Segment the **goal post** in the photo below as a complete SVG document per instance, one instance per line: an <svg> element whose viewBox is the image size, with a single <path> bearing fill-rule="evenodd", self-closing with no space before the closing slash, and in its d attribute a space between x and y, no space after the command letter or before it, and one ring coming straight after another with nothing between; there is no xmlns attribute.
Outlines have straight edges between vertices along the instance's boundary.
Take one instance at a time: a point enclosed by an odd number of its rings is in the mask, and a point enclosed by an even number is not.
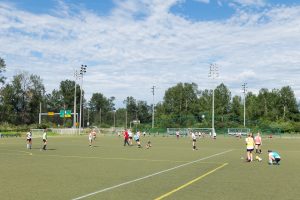
<svg viewBox="0 0 300 200"><path fill-rule="evenodd" d="M170 135L176 135L176 132L180 132L178 133L182 136L186 136L190 133L192 132L199 136L202 135L202 136L207 135L212 136L213 132L213 129L211 128L167 128L167 134Z"/></svg>
<svg viewBox="0 0 300 200"><path fill-rule="evenodd" d="M228 128L228 135L235 136L245 136L252 131L251 130L250 128Z"/></svg>

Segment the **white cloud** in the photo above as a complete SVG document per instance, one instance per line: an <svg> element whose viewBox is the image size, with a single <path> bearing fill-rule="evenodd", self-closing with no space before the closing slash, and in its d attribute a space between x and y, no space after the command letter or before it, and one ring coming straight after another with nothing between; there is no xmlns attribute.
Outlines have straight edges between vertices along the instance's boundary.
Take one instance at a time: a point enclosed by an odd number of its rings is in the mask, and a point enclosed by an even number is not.
<svg viewBox="0 0 300 200"><path fill-rule="evenodd" d="M195 1L208 4L209 2L210 4L210 0L193 0Z"/></svg>
<svg viewBox="0 0 300 200"><path fill-rule="evenodd" d="M172 0L162 1L158 0L144 1L117 1L117 6L109 16L100 16L83 8L76 16L64 5L64 16L46 14L40 15L22 11L11 5L0 3L0 57L4 58L7 63L7 76L12 77L18 70L25 70L41 76L44 81L48 92L58 87L60 81L72 78L74 68L79 68L81 64L87 64L88 68L84 83L84 88L89 98L93 92L101 92L108 96L116 96L118 105L128 96L133 96L138 99L146 100L151 104L152 98L150 89L152 85L158 86L157 101L161 100L165 90L179 82L196 82L201 89L213 87L213 83L207 77L210 62L215 62L220 65L220 78L216 81L223 82L233 91L239 92L242 82L249 82L249 89L258 90L263 87L272 88L283 86L282 77L295 85L299 85L300 45L300 7L278 7L258 12L247 12L240 9L230 20L219 22L192 22L170 13L168 8L180 1ZM142 12L145 16L141 19L134 18L136 14ZM300 98L300 88L294 88L296 95Z"/></svg>
<svg viewBox="0 0 300 200"><path fill-rule="evenodd" d="M227 0L230 2L237 3L238 5L245 6L265 6L267 4L267 0Z"/></svg>

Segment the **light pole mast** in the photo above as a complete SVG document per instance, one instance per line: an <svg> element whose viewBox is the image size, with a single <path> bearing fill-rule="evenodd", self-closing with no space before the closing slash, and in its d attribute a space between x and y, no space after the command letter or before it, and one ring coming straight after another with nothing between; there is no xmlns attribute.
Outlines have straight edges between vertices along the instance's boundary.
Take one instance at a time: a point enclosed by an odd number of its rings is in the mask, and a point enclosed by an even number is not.
<svg viewBox="0 0 300 200"><path fill-rule="evenodd" d="M154 102L155 90L156 86L154 86L150 89L152 90L153 98L152 112L152 130L154 127L154 112L155 114L154 109Z"/></svg>
<svg viewBox="0 0 300 200"><path fill-rule="evenodd" d="M244 83L242 86L244 97L244 127L245 129L246 121L246 97L247 87L247 83Z"/></svg>
<svg viewBox="0 0 300 200"><path fill-rule="evenodd" d="M82 89L83 81L83 76L86 72L87 65L81 65L80 74L81 80L81 84L80 89L81 87L80 103L80 107L79 122L79 133L81 132L82 122L82 99L83 87Z"/></svg>
<svg viewBox="0 0 300 200"><path fill-rule="evenodd" d="M210 66L209 77L213 79L214 81L219 75L218 68L217 64L210 64ZM215 136L214 119L214 92L215 88L213 88L212 101L212 136Z"/></svg>
<svg viewBox="0 0 300 200"><path fill-rule="evenodd" d="M74 97L74 107L73 122L73 128L76 128L76 113L77 115L76 110L76 91L77 85L76 87L77 82L76 82L78 78L78 74L79 75L76 69L74 73L75 80L75 84Z"/></svg>

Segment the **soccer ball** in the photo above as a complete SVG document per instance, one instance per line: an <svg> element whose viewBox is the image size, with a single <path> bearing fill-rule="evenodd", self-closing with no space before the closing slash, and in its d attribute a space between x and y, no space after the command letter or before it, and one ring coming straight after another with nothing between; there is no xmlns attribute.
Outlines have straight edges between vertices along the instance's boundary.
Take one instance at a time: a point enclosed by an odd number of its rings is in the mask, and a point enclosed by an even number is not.
<svg viewBox="0 0 300 200"><path fill-rule="evenodd" d="M260 162L263 161L261 160L263 159L258 156L256 156L256 160Z"/></svg>

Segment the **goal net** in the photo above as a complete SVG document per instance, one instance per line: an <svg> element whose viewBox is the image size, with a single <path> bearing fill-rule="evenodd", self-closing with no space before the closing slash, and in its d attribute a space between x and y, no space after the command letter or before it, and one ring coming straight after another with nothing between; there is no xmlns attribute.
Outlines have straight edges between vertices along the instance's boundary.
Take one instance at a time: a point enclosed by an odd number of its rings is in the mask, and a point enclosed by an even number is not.
<svg viewBox="0 0 300 200"><path fill-rule="evenodd" d="M176 135L176 132L180 132L178 133L182 136L186 136L193 132L194 134L195 132L196 136L213 136L213 132L212 130L214 129L210 128L167 128L167 134L170 135Z"/></svg>
<svg viewBox="0 0 300 200"><path fill-rule="evenodd" d="M79 129L73 128L67 128L63 129L55 128L47 128L46 132L48 133L46 134L53 133L51 134L66 135L75 135L79 134ZM33 139L34 138L41 138L43 134L45 129L31 129ZM98 134L99 130L98 132L99 129L96 129L95 130Z"/></svg>
<svg viewBox="0 0 300 200"><path fill-rule="evenodd" d="M35 138L42 138L44 131L44 129L31 129L32 137Z"/></svg>
<svg viewBox="0 0 300 200"><path fill-rule="evenodd" d="M251 132L250 128L228 128L228 135L237 136L244 136Z"/></svg>

